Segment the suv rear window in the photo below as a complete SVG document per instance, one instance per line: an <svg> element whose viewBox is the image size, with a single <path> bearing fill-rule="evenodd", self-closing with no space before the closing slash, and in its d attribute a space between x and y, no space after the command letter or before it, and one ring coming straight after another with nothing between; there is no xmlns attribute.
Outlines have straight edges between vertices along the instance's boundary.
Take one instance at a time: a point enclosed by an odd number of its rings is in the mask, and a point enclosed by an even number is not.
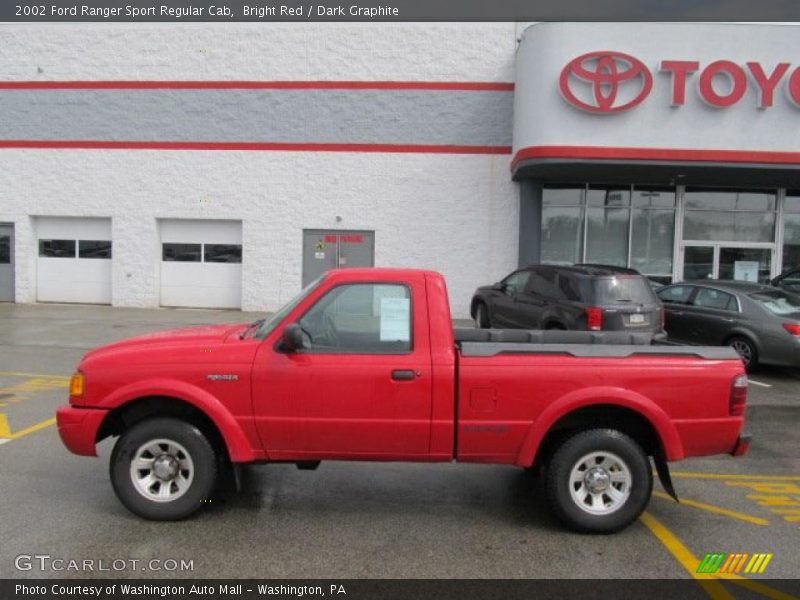
<svg viewBox="0 0 800 600"><path fill-rule="evenodd" d="M644 277L620 275L612 277L602 277L594 280L594 302L599 305L631 304L656 304L656 300L651 287Z"/></svg>

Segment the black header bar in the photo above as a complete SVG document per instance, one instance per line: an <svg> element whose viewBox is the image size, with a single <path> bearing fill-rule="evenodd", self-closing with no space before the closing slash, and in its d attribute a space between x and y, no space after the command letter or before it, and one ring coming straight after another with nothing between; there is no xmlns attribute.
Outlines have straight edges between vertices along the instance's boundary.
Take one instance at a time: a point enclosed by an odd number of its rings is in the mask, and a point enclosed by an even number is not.
<svg viewBox="0 0 800 600"><path fill-rule="evenodd" d="M409 599L462 600L468 598L475 600L565 600L573 598L592 598L613 597L622 600L644 598L651 600L709 600L703 582L691 579L671 580L396 580L264 580L183 579L142 580L99 578L100 579L0 580L0 596L5 600L82 600L87 597L105 600L196 600L200 599L263 600L314 600L318 598L345 600L402 600ZM759 580L757 585L771 596L789 598L800 591L799 580ZM745 590L735 581L714 581L739 597Z"/></svg>
<svg viewBox="0 0 800 600"><path fill-rule="evenodd" d="M0 3L0 21L19 22L268 22L398 21L660 21L758 21L791 22L800 21L800 2L794 0L645 0L451 0L135 0L8 0Z"/></svg>

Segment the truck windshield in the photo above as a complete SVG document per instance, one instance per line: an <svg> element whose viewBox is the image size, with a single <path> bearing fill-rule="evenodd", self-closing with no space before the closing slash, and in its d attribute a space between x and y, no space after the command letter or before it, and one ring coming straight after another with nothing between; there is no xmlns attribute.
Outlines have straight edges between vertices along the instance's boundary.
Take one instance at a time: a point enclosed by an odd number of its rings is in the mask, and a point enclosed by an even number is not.
<svg viewBox="0 0 800 600"><path fill-rule="evenodd" d="M618 276L597 278L594 283L595 298L594 302L599 305L631 304L656 304L653 291L645 278L641 276L622 275Z"/></svg>
<svg viewBox="0 0 800 600"><path fill-rule="evenodd" d="M274 329L304 298L321 284L325 277L325 273L310 283L304 288L285 305L270 317L266 319L262 325L258 329L253 338L263 339L271 333Z"/></svg>

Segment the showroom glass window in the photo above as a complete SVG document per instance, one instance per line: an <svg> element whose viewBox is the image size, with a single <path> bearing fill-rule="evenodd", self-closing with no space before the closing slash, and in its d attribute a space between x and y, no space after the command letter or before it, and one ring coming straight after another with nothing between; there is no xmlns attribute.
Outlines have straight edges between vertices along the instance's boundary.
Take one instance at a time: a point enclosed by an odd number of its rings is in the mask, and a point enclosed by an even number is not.
<svg viewBox="0 0 800 600"><path fill-rule="evenodd" d="M648 188L635 186L632 193L631 256L630 267L642 273L656 278L663 283L668 283L671 279L673 264L673 254L676 196L674 188Z"/></svg>
<svg viewBox="0 0 800 600"><path fill-rule="evenodd" d="M543 189L542 206L542 228L541 259L544 264L570 265L582 261L583 251L584 211L584 198L585 186L563 185L565 186L548 186Z"/></svg>
<svg viewBox="0 0 800 600"><path fill-rule="evenodd" d="M774 242L777 197L775 192L762 190L722 190L688 187L685 192L685 206L683 240L745 242Z"/></svg>
<svg viewBox="0 0 800 600"><path fill-rule="evenodd" d="M783 271L795 268L800 268L800 190L787 190L784 207L783 258Z"/></svg>
<svg viewBox="0 0 800 600"><path fill-rule="evenodd" d="M586 195L587 214L586 253L586 262L625 267L628 261L628 251L631 187L611 187L589 186Z"/></svg>
<svg viewBox="0 0 800 600"><path fill-rule="evenodd" d="M633 268L664 283L671 281L676 198L675 189L637 186L605 186L593 185L547 185L543 189L543 205L541 258L543 263L566 265L583 262Z"/></svg>

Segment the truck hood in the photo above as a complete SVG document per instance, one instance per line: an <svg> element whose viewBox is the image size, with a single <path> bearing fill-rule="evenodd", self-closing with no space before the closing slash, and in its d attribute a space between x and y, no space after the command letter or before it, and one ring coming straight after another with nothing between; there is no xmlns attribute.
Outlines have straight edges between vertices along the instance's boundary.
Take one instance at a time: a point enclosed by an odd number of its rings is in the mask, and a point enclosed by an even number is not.
<svg viewBox="0 0 800 600"><path fill-rule="evenodd" d="M85 359L103 354L149 346L191 346L223 343L234 334L243 331L247 324L241 323L237 324L205 325L167 330L124 339L88 351L84 356Z"/></svg>

